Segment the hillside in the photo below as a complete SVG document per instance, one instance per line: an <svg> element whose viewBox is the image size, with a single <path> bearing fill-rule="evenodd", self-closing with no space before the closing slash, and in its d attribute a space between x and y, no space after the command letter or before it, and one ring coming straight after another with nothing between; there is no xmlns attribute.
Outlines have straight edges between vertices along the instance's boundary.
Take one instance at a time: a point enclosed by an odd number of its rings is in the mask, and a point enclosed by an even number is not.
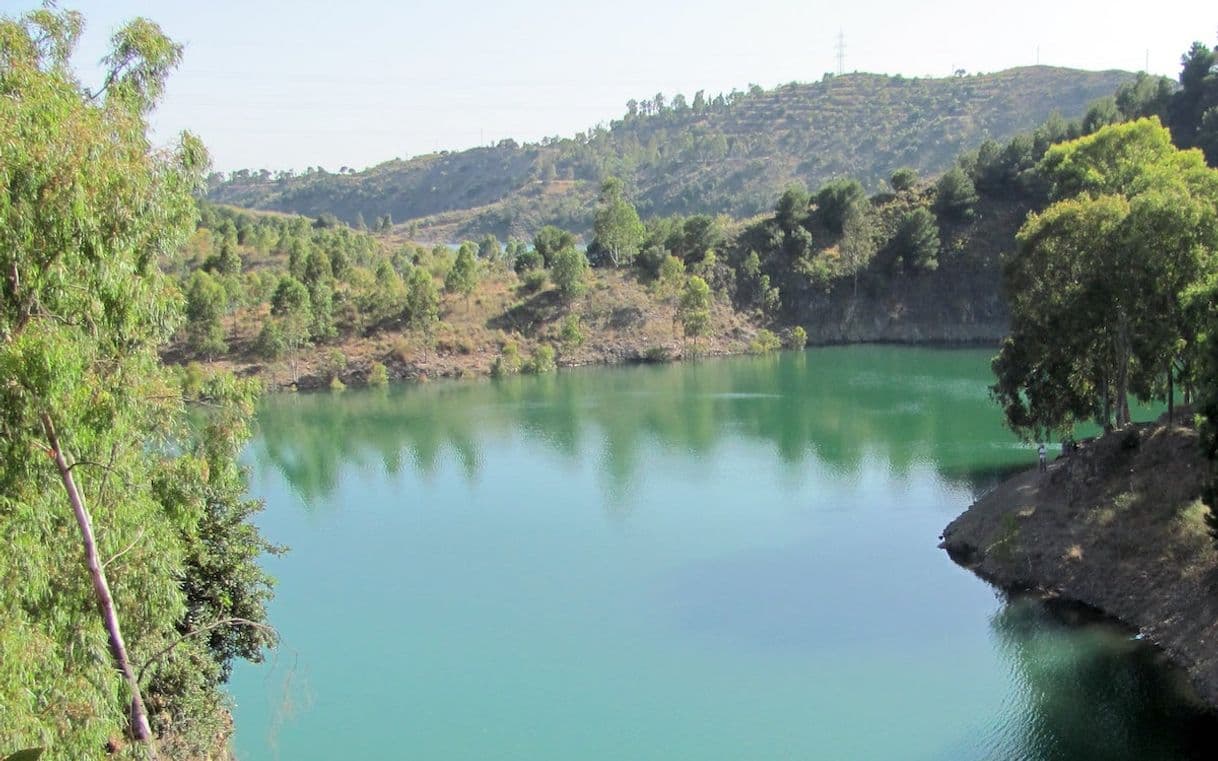
<svg viewBox="0 0 1218 761"><path fill-rule="evenodd" d="M624 178L642 215L724 213L740 219L771 208L779 189L796 181L814 189L834 177L852 177L875 191L894 169L908 165L925 175L944 171L960 153L991 139L1001 142L1038 125L1055 111L1068 118L1081 115L1091 100L1110 95L1133 75L1120 71L1090 72L1044 66L1019 68L992 74L933 79L854 74L718 96L632 101L625 117L567 139L552 138L522 146L508 139L495 146L392 160L359 172L332 173L318 168L302 175L245 170L214 181L209 200L249 208L294 212L313 217L329 212L354 225L360 217L370 225L387 216L417 239L450 241L490 232L501 237L528 237L546 222L582 232L588 230L598 184L610 174Z"/></svg>

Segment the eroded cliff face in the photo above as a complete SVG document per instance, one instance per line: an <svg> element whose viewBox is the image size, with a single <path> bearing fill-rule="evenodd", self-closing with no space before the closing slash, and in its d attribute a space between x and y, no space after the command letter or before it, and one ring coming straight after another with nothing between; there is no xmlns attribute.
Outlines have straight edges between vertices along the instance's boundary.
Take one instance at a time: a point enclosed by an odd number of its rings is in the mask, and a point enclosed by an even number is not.
<svg viewBox="0 0 1218 761"><path fill-rule="evenodd" d="M943 546L953 559L1006 590L1029 589L1090 605L1130 625L1163 649L1188 674L1202 699L1218 709L1218 550L1208 528L1209 508L1199 499L1206 469L1193 429L1149 423L1085 442L1079 450L1053 460L1044 474L1034 469L1012 477L984 496L943 531Z"/></svg>
<svg viewBox="0 0 1218 761"><path fill-rule="evenodd" d="M796 322L804 327L812 344L831 344L869 342L998 344L1009 330L1009 314L1001 287L1001 274L995 264L989 267L955 268L947 271L861 283L856 293L852 283L843 283L828 293L809 290L792 294L791 307Z"/></svg>

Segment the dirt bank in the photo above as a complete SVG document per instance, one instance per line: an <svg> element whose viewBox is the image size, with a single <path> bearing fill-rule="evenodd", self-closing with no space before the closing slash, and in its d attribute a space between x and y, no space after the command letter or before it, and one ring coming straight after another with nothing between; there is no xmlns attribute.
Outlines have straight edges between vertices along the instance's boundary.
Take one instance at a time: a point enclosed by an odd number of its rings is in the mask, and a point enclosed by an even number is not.
<svg viewBox="0 0 1218 761"><path fill-rule="evenodd" d="M1207 523L1209 509L1200 500L1204 469L1194 429L1160 424L1139 425L1086 443L1077 451L1051 461L1046 474L1033 469L1010 478L983 497L944 530L943 546L954 560L1001 587L1012 590L1033 590L1092 606L1136 628L1188 673L1202 699L1218 709L1218 554Z"/></svg>

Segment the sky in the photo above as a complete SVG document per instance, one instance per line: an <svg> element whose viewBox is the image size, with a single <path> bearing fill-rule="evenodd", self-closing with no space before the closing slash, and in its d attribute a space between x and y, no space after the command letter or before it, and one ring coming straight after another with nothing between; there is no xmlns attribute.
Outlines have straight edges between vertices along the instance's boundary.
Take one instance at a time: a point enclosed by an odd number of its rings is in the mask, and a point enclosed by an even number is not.
<svg viewBox="0 0 1218 761"><path fill-rule="evenodd" d="M874 0L743 0L575 2L571 0L271 0L62 0L60 6L83 12L87 25L75 62L85 84L102 80L98 63L114 30L125 20L146 15L185 47L184 59L153 119L154 139L167 143L184 128L200 136L209 147L216 170L252 169L357 168L443 149L457 150L509 138L523 142L573 134L622 115L627 99L705 91L710 95L755 83L768 87L792 81L814 81L837 68L838 35L845 39L845 70L942 77L957 69L985 73L1035 63L1093 69L1148 70L1176 78L1180 56L1194 40L1218 44L1218 1L1183 0L1162 4L1130 1L1017 0L1013 2ZM13 16L31 8L34 3L0 0L0 13Z"/></svg>

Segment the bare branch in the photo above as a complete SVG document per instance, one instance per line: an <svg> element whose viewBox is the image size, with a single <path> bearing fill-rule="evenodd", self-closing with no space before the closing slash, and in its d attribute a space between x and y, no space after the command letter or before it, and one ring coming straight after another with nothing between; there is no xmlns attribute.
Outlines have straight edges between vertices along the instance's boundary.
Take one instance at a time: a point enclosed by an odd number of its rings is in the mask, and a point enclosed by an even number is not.
<svg viewBox="0 0 1218 761"><path fill-rule="evenodd" d="M224 626L246 626L260 630L269 635L273 641L278 639L278 632L272 627L263 623L237 617L229 617L211 623L188 632L154 654L142 664L137 674L137 679L142 681L145 671L154 663L170 653L179 645L188 639L200 634L208 633Z"/></svg>
<svg viewBox="0 0 1218 761"><path fill-rule="evenodd" d="M127 553L132 549L143 539L145 532L142 527L133 541L128 544L125 548L101 564L103 569L107 567L116 560Z"/></svg>

